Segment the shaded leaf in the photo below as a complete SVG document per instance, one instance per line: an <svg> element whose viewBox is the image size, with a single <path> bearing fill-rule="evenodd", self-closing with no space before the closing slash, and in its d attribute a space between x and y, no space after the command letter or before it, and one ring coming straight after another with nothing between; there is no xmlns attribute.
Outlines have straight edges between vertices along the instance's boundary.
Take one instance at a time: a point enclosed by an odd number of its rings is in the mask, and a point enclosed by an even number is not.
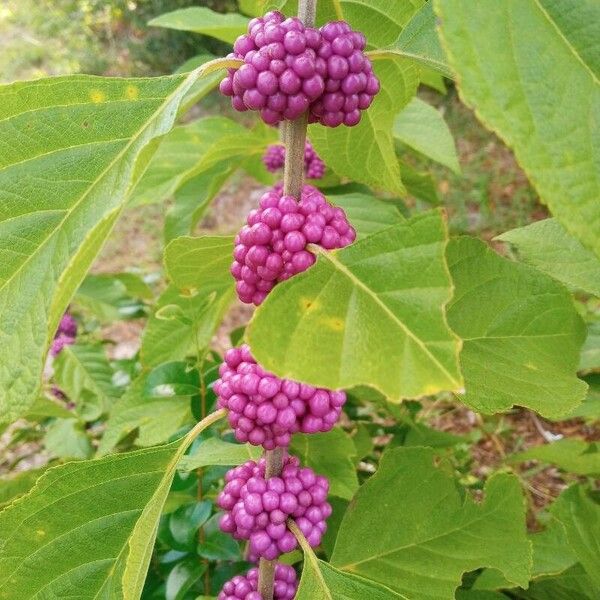
<svg viewBox="0 0 600 600"><path fill-rule="evenodd" d="M526 587L529 580L531 553L526 536L524 504L519 482L515 477L504 474L496 475L489 479L485 488L485 500L479 504L461 497L453 479L434 466L434 450L424 448L397 448L384 454L378 470L359 490L342 521L331 562L337 568L382 583L412 599L452 599L464 573L484 566L498 568L512 582ZM378 506L378 515L373 515L373 506Z"/></svg>
<svg viewBox="0 0 600 600"><path fill-rule="evenodd" d="M261 448L247 444L230 443L217 438L209 438L202 441L196 448L194 453L186 455L180 462L179 468L183 471L189 471L208 466L237 466L249 460L257 460L262 456L262 452Z"/></svg>
<svg viewBox="0 0 600 600"><path fill-rule="evenodd" d="M75 459L83 459L90 458L94 452L91 442L82 425L76 419L69 418L67 419L56 419L48 426L43 439L44 446L49 453L56 458Z"/></svg>
<svg viewBox="0 0 600 600"><path fill-rule="evenodd" d="M327 477L330 485L330 494L345 499L351 499L358 488L358 480L354 464L352 459L356 451L352 438L340 428L337 427L326 433L304 434L294 434L290 448L291 453L299 457L303 466L308 466L320 475Z"/></svg>
<svg viewBox="0 0 600 600"><path fill-rule="evenodd" d="M409 101L415 93L418 81L418 70L406 60L382 59L374 62L374 69L381 82L381 90L368 110L363 111L361 122L355 127L328 128L317 124L309 126L309 136L319 155L336 174L370 186L403 195L405 190L400 177L400 170L395 153L392 129L394 117Z"/></svg>
<svg viewBox="0 0 600 600"><path fill-rule="evenodd" d="M582 475L600 475L600 449L596 443L588 443L582 440L569 438L564 438L548 444L544 444L510 456L510 462L521 462L534 459L544 463L556 464L562 470Z"/></svg>
<svg viewBox="0 0 600 600"><path fill-rule="evenodd" d="M0 509L3 509L8 504L20 496L28 492L47 469L47 466L36 469L32 469L11 474L6 476L0 477Z"/></svg>

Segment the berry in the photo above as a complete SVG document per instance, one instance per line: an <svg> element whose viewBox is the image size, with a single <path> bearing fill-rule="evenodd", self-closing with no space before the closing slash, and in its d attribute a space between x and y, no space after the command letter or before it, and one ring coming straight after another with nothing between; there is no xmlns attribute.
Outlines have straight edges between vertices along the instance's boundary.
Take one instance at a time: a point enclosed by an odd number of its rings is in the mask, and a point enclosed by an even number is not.
<svg viewBox="0 0 600 600"><path fill-rule="evenodd" d="M286 528L286 519L293 518L312 548L318 546L327 527L326 520L331 515L331 507L327 500L329 485L326 478L315 474L310 468L301 468L299 460L292 455L285 458L281 476L265 478L265 458L258 462L250 461L227 472L225 476L226 485L218 497L217 504L225 512L220 521L221 531L232 534L235 539L248 539L250 555L273 560L283 553L291 552L298 546L294 535Z"/></svg>
<svg viewBox="0 0 600 600"><path fill-rule="evenodd" d="M53 356L57 356L65 346L74 344L77 331L77 323L73 316L66 312L61 319L60 323L50 348L50 354Z"/></svg>
<svg viewBox="0 0 600 600"><path fill-rule="evenodd" d="M305 172L308 178L313 179L321 179L325 171L325 164L316 152L310 142L306 139L304 156L305 166ZM285 146L278 144L269 145L263 157L263 162L267 170L271 172L275 172L283 168L285 161Z"/></svg>
<svg viewBox="0 0 600 600"><path fill-rule="evenodd" d="M361 118L361 111L369 107L380 88L379 81L373 71L371 63L364 53L366 41L362 33L353 31L345 21L336 21L328 23L319 29L322 39L318 52L319 59L326 62L326 70L323 76L325 84L325 92L310 105L309 122L318 122L325 126L336 127L342 124L349 126L357 125Z"/></svg>
<svg viewBox="0 0 600 600"><path fill-rule="evenodd" d="M317 259L305 248L309 243L317 244L328 250L347 246L355 240L356 233L349 223L344 211L329 204L319 190L309 185L303 185L300 203L290 196L283 196L282 190L277 186L263 195L258 208L249 213L246 224L235 238L234 259L230 272L236 280L236 290L239 298L242 302L260 305L275 285L311 267Z"/></svg>
<svg viewBox="0 0 600 600"><path fill-rule="evenodd" d="M222 590L218 595L217 600L262 600L262 597L258 591L258 568L251 568L245 576L241 575L235 576L224 584ZM295 570L291 566L279 563L275 567L273 594L273 600L293 600L296 593L297 585L297 578Z"/></svg>
<svg viewBox="0 0 600 600"><path fill-rule="evenodd" d="M238 111L259 110L264 123L275 124L285 119L294 120L308 110L309 105L320 97L325 90L323 76L326 70L325 62L316 56L321 44L321 35L316 29L306 28L297 17L287 18L279 11L271 11L261 18L252 19L248 26L248 32L236 40L232 57L242 59L245 64L238 69L231 69L220 85L220 92L232 98L232 107Z"/></svg>
<svg viewBox="0 0 600 600"><path fill-rule="evenodd" d="M225 361L219 368L220 378L213 384L219 408L227 408L229 422L234 431L237 440L244 443L249 442L254 445L261 445L268 450L289 445L292 434L297 432L308 433L325 432L331 430L338 419L346 399L345 392L327 390L285 379L281 379L263 369L252 357L249 346L245 345L230 350L225 354Z"/></svg>

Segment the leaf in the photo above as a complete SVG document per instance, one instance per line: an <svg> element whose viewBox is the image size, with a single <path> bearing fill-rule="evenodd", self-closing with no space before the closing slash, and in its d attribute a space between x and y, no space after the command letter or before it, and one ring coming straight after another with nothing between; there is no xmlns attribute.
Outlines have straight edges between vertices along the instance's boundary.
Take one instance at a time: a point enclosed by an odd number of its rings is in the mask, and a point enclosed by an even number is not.
<svg viewBox="0 0 600 600"><path fill-rule="evenodd" d="M398 223L406 220L392 203L380 200L367 194L358 192L352 193L328 196L328 200L334 205L344 209L349 221L357 232L357 239L362 239Z"/></svg>
<svg viewBox="0 0 600 600"><path fill-rule="evenodd" d="M435 206L440 204L440 200L437 189L436 183L430 172L419 172L406 162L400 162L400 168L402 180L406 188L409 195L413 196L417 199L428 203Z"/></svg>
<svg viewBox="0 0 600 600"><path fill-rule="evenodd" d="M112 383L113 371L109 363L103 348L101 344L93 344L75 343L77 344L64 346L54 361L54 380L59 387L75 405L76 412L84 419L88 421L93 421L108 410L116 393Z"/></svg>
<svg viewBox="0 0 600 600"><path fill-rule="evenodd" d="M529 588L521 597L527 600L595 600L596 596L590 580L581 565L577 564L559 575L538 580L532 583Z"/></svg>
<svg viewBox="0 0 600 600"><path fill-rule="evenodd" d="M362 384L373 386L393 401L460 387L460 375L457 365L458 341L446 325L443 308L450 296L450 283L443 255L446 242L446 228L440 212L432 211L416 216L336 252L321 252L316 264L307 271L275 287L266 300L256 311L246 334L255 356L264 367L280 376L332 389L346 388Z"/></svg>
<svg viewBox="0 0 600 600"><path fill-rule="evenodd" d="M394 117L409 101L415 93L418 81L416 68L405 60L381 59L374 62L373 67L381 83L381 90L368 110L363 112L361 122L355 127L328 128L317 124L309 126L309 137L319 155L336 174L373 187L402 195L406 193L401 181L399 165L395 153L392 129Z"/></svg>
<svg viewBox="0 0 600 600"><path fill-rule="evenodd" d="M545 219L520 228L512 230L494 238L509 244L514 247L520 260L535 267L568 286L571 290L582 290L600 297L600 260L573 237L554 219Z"/></svg>
<svg viewBox="0 0 600 600"><path fill-rule="evenodd" d="M57 419L48 426L43 441L46 450L53 456L58 458L73 459L85 459L89 458L93 455L94 451L90 440L81 424L73 418L66 419Z"/></svg>
<svg viewBox="0 0 600 600"><path fill-rule="evenodd" d="M147 376L142 393L145 398L169 397L180 396L192 396L200 393L200 377L197 369L192 367L186 362L180 361L161 364L152 370Z"/></svg>
<svg viewBox="0 0 600 600"><path fill-rule="evenodd" d="M49 467L45 466L44 467L13 473L7 476L0 477L0 510L4 508L18 497L28 492L33 487L36 482L47 469Z"/></svg>
<svg viewBox="0 0 600 600"><path fill-rule="evenodd" d="M369 53L374 57L380 55L395 55L410 59L426 70L431 70L449 78L453 77L452 71L448 66L446 57L440 43L436 29L436 20L433 8L433 4L431 1L424 4L408 23L400 33L398 38L387 48ZM443 86L443 79L441 85Z"/></svg>
<svg viewBox="0 0 600 600"><path fill-rule="evenodd" d="M193 106L217 87L224 75L223 73L218 71L196 80L186 94L180 106L179 113L184 114ZM198 67L215 59L216 57L210 54L200 54L189 59L182 64L174 73L184 73L192 71Z"/></svg>
<svg viewBox="0 0 600 600"><path fill-rule="evenodd" d="M191 234L198 223L209 209L212 202L228 179L236 171L236 165L233 166L224 162L216 165L204 172L186 181L174 194L174 202L167 210L165 216L164 234L165 244L178 237Z"/></svg>
<svg viewBox="0 0 600 600"><path fill-rule="evenodd" d="M107 322L140 316L143 312L143 304L132 296L148 299L152 299L152 291L141 279L129 273L107 275L103 274L86 276L76 293L74 300L77 305L91 312L102 321Z"/></svg>
<svg viewBox="0 0 600 600"><path fill-rule="evenodd" d="M78 75L0 85L0 140L11 140L0 148L0 304L3 308L0 320L0 390L0 419L13 421L32 404L39 388L47 348L67 305L111 230L124 204L131 181L142 173L154 147L148 143L170 130L179 103L199 74L194 74L147 79L102 78Z"/></svg>
<svg viewBox="0 0 600 600"><path fill-rule="evenodd" d="M106 455L125 437L137 429L138 433L135 441L136 445L144 447L155 445L166 441L184 425L192 421L192 417L190 409L190 396L153 397L145 395L144 391L148 384L149 371L144 371L133 380L124 394L111 409L104 434L101 439L98 449L98 456Z"/></svg>
<svg viewBox="0 0 600 600"><path fill-rule="evenodd" d="M232 120L225 117L206 117L184 125L176 127L163 138L157 151L151 160L148 168L133 190L129 201L130 205L148 204L161 201L173 195L178 188L191 178L205 171L202 167L202 161L216 152L220 145L231 139L245 139L249 137L249 130Z"/></svg>
<svg viewBox="0 0 600 600"><path fill-rule="evenodd" d="M600 143L598 109L600 101L600 56L595 43L599 36L600 4L594 0L523 0L504 2L489 0L468 4L460 0L435 0L435 9L441 20L440 33L449 63L457 78L459 92L465 104L474 109L479 119L502 138L514 150L518 161L557 220L586 246L600 257L600 203L600 179L598 165Z"/></svg>
<svg viewBox="0 0 600 600"><path fill-rule="evenodd" d="M533 556L532 577L537 578L541 576L555 575L565 571L577 562L577 558L569 546L564 527L556 519L552 519L544 531L532 534L529 536L532 543Z"/></svg>
<svg viewBox="0 0 600 600"><path fill-rule="evenodd" d="M455 288L454 298L448 307L448 321L454 332L462 338L464 343L460 359L467 393L460 399L481 412L493 413L508 409L514 405L526 406L548 417L564 416L582 401L587 385L575 376L584 334L583 324L568 292L551 278L532 268L500 257L479 240L463 237L450 242L447 249L447 258Z"/></svg>
<svg viewBox="0 0 600 600"><path fill-rule="evenodd" d="M169 277L175 286L183 290L192 290L199 286L212 283L221 284L229 281L231 277L229 270L232 260L234 236L202 236L200 237L180 237L172 241L165 249L165 266Z"/></svg>
<svg viewBox="0 0 600 600"><path fill-rule="evenodd" d="M193 454L186 455L180 462L179 469L183 471L191 471L208 466L237 466L249 460L257 460L262 456L262 452L261 448L247 444L230 443L217 438L208 438L200 443Z"/></svg>
<svg viewBox="0 0 600 600"><path fill-rule="evenodd" d="M44 396L38 396L34 403L30 408L24 418L31 421L36 421L43 420L54 417L57 418L76 418L77 415L60 404L49 398Z"/></svg>
<svg viewBox="0 0 600 600"><path fill-rule="evenodd" d="M155 312L149 319L142 335L141 362L146 367L153 367L165 362L184 359L190 352L202 351L207 347L233 299L234 291L232 280L225 284L217 285L209 284L195 289L195 296L182 295L174 285L168 286L158 299Z"/></svg>
<svg viewBox="0 0 600 600"><path fill-rule="evenodd" d="M329 481L331 495L350 500L358 488L358 480L352 457L357 453L351 437L340 428L337 427L326 433L317 433L308 435L302 434L295 434L290 448L291 453L297 455L302 465L312 468L315 472L326 477Z"/></svg>
<svg viewBox="0 0 600 600"><path fill-rule="evenodd" d="M584 485L572 485L560 495L551 508L551 512L564 526L569 545L591 580L596 595L600 595L600 571L597 567L600 563L600 547L598 543L600 536L600 504L592 498L589 490Z"/></svg>
<svg viewBox="0 0 600 600"><path fill-rule="evenodd" d="M209 36L232 44L239 35L246 34L248 19L237 13L222 14L205 7L188 7L163 14L149 21L147 25L185 31L189 31Z"/></svg>
<svg viewBox="0 0 600 600"><path fill-rule="evenodd" d="M452 135L444 119L439 111L419 98L415 96L395 118L393 129L394 137L423 155L447 167L456 173L460 173L460 168Z"/></svg>
<svg viewBox="0 0 600 600"><path fill-rule="evenodd" d="M588 324L588 331L586 339L581 351L580 359L578 369L581 370L590 370L600 368L600 321L596 321Z"/></svg>
<svg viewBox="0 0 600 600"><path fill-rule="evenodd" d="M376 581L413 600L453 599L463 573L485 566L501 570L508 579L518 585L527 586L532 554L526 536L524 503L517 477L497 473L486 482L484 502L476 503L468 497L463 499L453 480L441 469L434 467L434 450L425 448L396 448L384 454L378 470L359 490L345 514L340 528L331 562L336 568ZM377 515L373 514L373 507L377 507Z"/></svg>
<svg viewBox="0 0 600 600"><path fill-rule="evenodd" d="M140 597L153 546L160 514L171 484L178 461L194 438L205 428L224 416L224 411L218 411L199 424L183 439L168 445L87 461L73 462L48 470L31 491L0 513L0 593L6 598L32 599L37 597L122 598L126 600L136 600Z"/></svg>
<svg viewBox="0 0 600 600"><path fill-rule="evenodd" d="M302 574L296 594L295 600L366 600L390 600L391 598L406 599L406 597L384 586L355 575L343 572L316 557L312 549L294 522L287 524L298 540L304 555Z"/></svg>
<svg viewBox="0 0 600 600"><path fill-rule="evenodd" d="M166 581L165 592L165 600L183 600L192 587L201 579L206 570L206 566L193 558L189 558L181 562L177 563L169 573Z"/></svg>
<svg viewBox="0 0 600 600"><path fill-rule="evenodd" d="M565 438L554 442L534 447L511 456L509 462L521 462L534 459L544 463L556 464L562 470L580 475L600 475L600 450L595 443L588 444L582 440L569 438Z"/></svg>

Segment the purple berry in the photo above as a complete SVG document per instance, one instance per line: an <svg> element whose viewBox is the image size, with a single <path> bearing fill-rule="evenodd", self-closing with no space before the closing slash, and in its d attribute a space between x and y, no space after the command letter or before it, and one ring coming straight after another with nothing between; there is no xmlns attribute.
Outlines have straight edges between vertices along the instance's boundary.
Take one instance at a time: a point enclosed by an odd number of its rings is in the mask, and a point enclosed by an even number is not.
<svg viewBox="0 0 600 600"><path fill-rule="evenodd" d="M262 597L258 591L258 568L251 568L245 576L241 575L237 575L225 583L216 600L262 600ZM296 593L297 585L297 578L295 570L291 566L279 563L275 567L274 585L273 588L274 594L273 596L274 600L293 600Z"/></svg>
<svg viewBox="0 0 600 600"><path fill-rule="evenodd" d="M74 344L77 331L77 323L73 316L66 312L61 319L56 333L50 348L50 354L53 356L57 356L65 346Z"/></svg>
<svg viewBox="0 0 600 600"><path fill-rule="evenodd" d="M318 73L316 51L321 45L321 34L317 29L306 28L298 18L287 19L279 12L273 11L260 18L249 21L248 32L236 40L232 57L242 59L245 64L238 69L231 69L220 85L220 92L232 98L232 106L237 111L258 110L266 123L273 125L285 119L295 119L308 110L310 103L318 99L325 87L322 75Z"/></svg>
<svg viewBox="0 0 600 600"><path fill-rule="evenodd" d="M329 431L337 421L346 398L344 391L333 391L314 387L278 377L264 370L254 359L247 344L227 351L225 360L219 369L220 378L213 384L219 408L228 408L228 418L238 440L261 446L269 450L288 445L292 434L297 432L310 433ZM247 508L249 514L258 514L260 503L258 498L253 498Z"/></svg>
<svg viewBox="0 0 600 600"><path fill-rule="evenodd" d="M325 172L325 164L315 151L311 143L307 140L305 144L305 170L306 176L310 179L321 179ZM285 161L285 146L278 144L273 144L268 147L263 157L263 163L269 172L275 172L283 168ZM358 97L356 97L356 106L358 106ZM313 242L316 240L309 240Z"/></svg>
<svg viewBox="0 0 600 600"><path fill-rule="evenodd" d="M369 107L380 88L379 82L373 71L371 63L364 53L366 42L364 35L359 32L352 31L348 24L342 21L326 23L320 30L322 41L318 51L320 59L324 61L324 71L320 72L324 81L324 92L310 105L309 122L318 122L328 127L336 127L340 125L353 126L360 122L361 112Z"/></svg>
<svg viewBox="0 0 600 600"><path fill-rule="evenodd" d="M247 224L240 231L235 240L234 257L230 270L236 281L236 290L241 302L259 305L277 283L305 270L314 264L316 258L306 248L307 243L319 244L327 249L342 248L353 242L357 234L348 222L344 212L331 206L318 189L306 184L302 190L300 203L290 196L282 196L282 189L277 186L263 195L257 208L248 215ZM312 148L307 146L305 157L310 175L321 175L324 166ZM270 150L265 157L265 163L271 165L280 160L275 150Z"/></svg>
<svg viewBox="0 0 600 600"><path fill-rule="evenodd" d="M250 461L227 472L225 476L226 485L217 498L217 505L225 512L220 521L222 531L232 534L235 539L249 539L250 555L256 558L262 557L272 561L283 553L293 551L298 546L294 536L287 530L286 520L292 517L313 547L318 546L326 529L326 519L331 513L331 507L326 500L329 487L326 478L317 475L309 468L301 468L299 460L292 456L287 456L280 476L265 479L265 458L257 462Z"/></svg>

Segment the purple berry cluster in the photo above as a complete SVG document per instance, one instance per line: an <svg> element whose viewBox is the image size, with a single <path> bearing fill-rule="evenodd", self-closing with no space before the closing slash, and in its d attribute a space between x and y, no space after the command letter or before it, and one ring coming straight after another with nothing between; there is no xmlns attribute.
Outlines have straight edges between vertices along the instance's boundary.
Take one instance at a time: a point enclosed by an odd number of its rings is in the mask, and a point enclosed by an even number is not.
<svg viewBox="0 0 600 600"><path fill-rule="evenodd" d="M254 445L261 445L268 450L289 445L292 433L301 432L306 434L330 431L338 419L346 399L344 391L332 391L285 379L281 379L263 369L252 357L249 346L230 349L225 355L225 360L219 368L220 378L213 384L219 408L227 408L229 422L235 433L236 439L241 442L249 442Z"/></svg>
<svg viewBox="0 0 600 600"><path fill-rule="evenodd" d="M263 600L258 590L258 569L254 568L249 570L246 576L238 575L225 583L216 600ZM288 565L278 563L275 567L273 594L273 600L293 600L296 593L297 585L297 577L294 568Z"/></svg>
<svg viewBox="0 0 600 600"><path fill-rule="evenodd" d="M239 298L242 302L260 305L274 286L313 265L316 259L306 248L308 243L317 244L328 250L347 246L355 240L357 234L348 221L344 211L329 204L319 190L309 185L304 185L299 203L291 196L286 196L276 187L264 194L260 200L258 209L252 210L247 217L247 223L235 238L234 259L230 271L236 281L236 290Z"/></svg>
<svg viewBox="0 0 600 600"><path fill-rule="evenodd" d="M310 104L323 94L325 86L322 74L318 72L317 52L321 44L321 35L316 29L305 27L298 17L286 18L281 12L273 11L260 18L253 19L249 22L248 33L239 37L235 42L233 57L243 59L245 64L238 69L231 69L220 85L220 92L232 98L232 105L237 111L258 110L266 124L276 124L285 119L296 119L308 110Z"/></svg>
<svg viewBox="0 0 600 600"><path fill-rule="evenodd" d="M381 86L373 71L371 63L364 53L366 39L362 33L353 31L345 21L329 22L321 28L322 43L318 51L319 58L326 61L327 69L325 76L325 93L310 106L309 122L318 122L327 127L336 127L340 125L355 126L360 122L362 110L368 109Z"/></svg>
<svg viewBox="0 0 600 600"><path fill-rule="evenodd" d="M232 57L243 60L244 64L238 69L231 69L220 85L220 92L232 98L232 107L238 111L259 110L263 121L274 125L285 119L292 120L309 111L309 122L318 122L331 128L343 124L354 127L361 120L361 111L369 107L379 88L379 82L374 74L369 60L364 53L366 42L364 35L353 31L345 21L329 22L318 30L304 26L301 20L295 17L287 18L279 11L271 11L261 18L251 19L247 32L236 40Z"/></svg>
<svg viewBox="0 0 600 600"><path fill-rule="evenodd" d="M326 522L332 510L327 500L329 485L326 478L315 474L309 467L301 468L297 457L287 456L281 474L276 477L265 478L265 458L258 462L250 461L229 471L225 476L226 484L216 502L225 512L220 521L220 527L222 531L232 534L234 538L249 540L250 554L272 561L284 553L290 552L298 546L293 534L287 529L286 520L292 517L312 547L318 546L327 527Z"/></svg>
<svg viewBox="0 0 600 600"><path fill-rule="evenodd" d="M74 344L77 332L77 323L73 316L66 312L61 319L59 326L52 343L50 350L51 355L54 356L58 355L63 348L65 346Z"/></svg>
<svg viewBox="0 0 600 600"><path fill-rule="evenodd" d="M316 152L310 142L306 139L304 158L306 176L310 179L321 179L325 171L325 164ZM269 172L275 172L283 168L285 163L285 157L286 151L284 146L280 144L269 145L263 157L263 163Z"/></svg>

